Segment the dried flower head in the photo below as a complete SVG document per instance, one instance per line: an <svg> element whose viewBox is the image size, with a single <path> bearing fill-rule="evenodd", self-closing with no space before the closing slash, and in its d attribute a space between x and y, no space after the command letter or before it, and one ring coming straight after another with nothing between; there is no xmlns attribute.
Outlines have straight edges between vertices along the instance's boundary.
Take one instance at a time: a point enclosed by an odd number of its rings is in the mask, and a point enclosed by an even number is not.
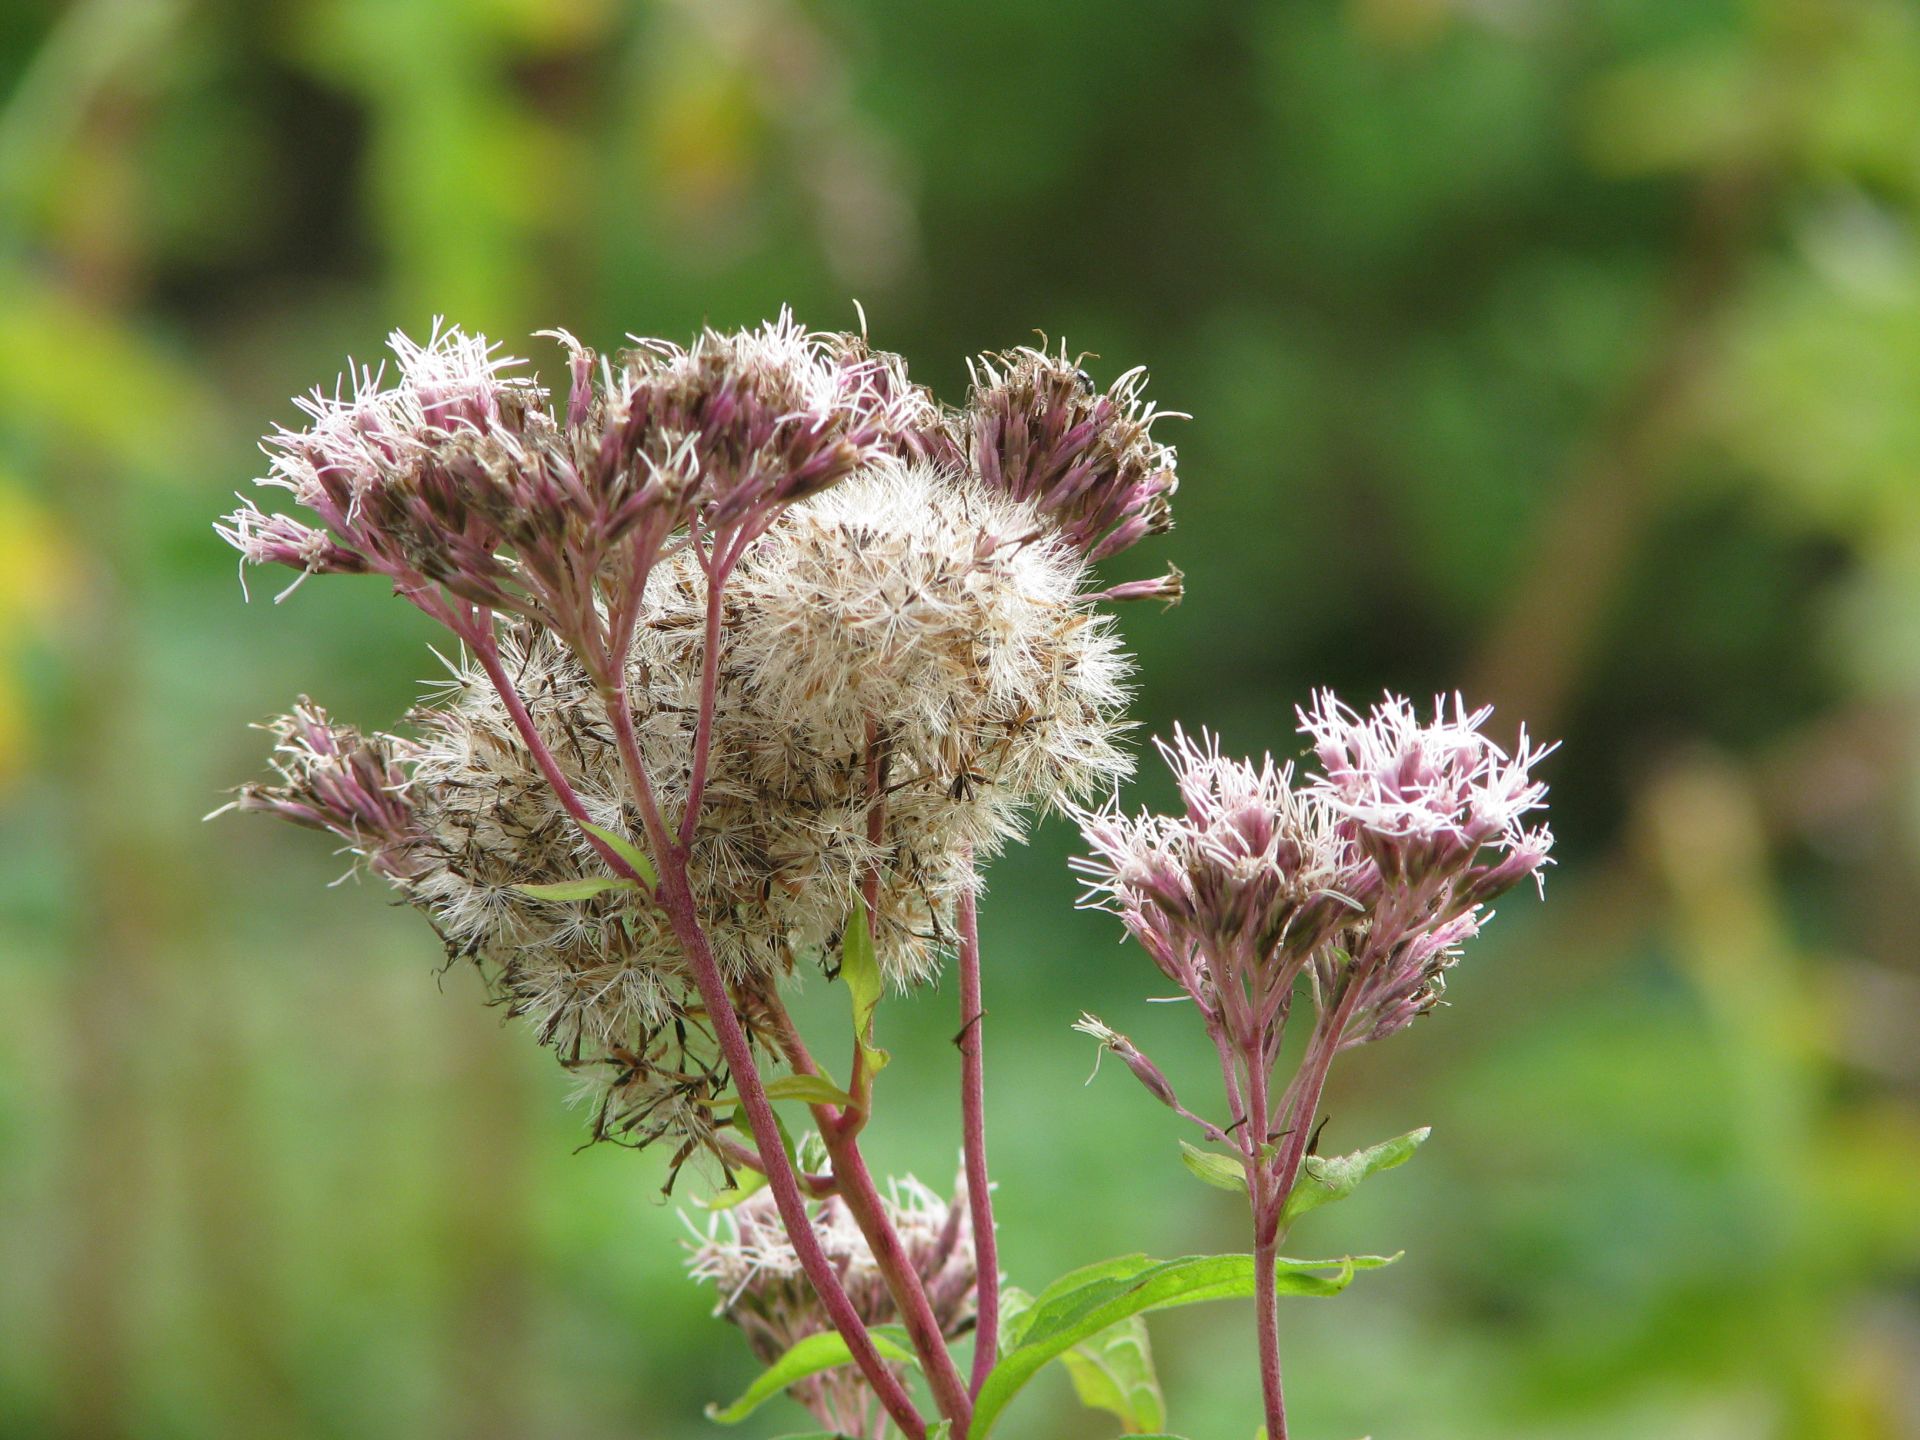
<svg viewBox="0 0 1920 1440"><path fill-rule="evenodd" d="M336 835L372 870L399 884L409 883L425 866L425 843L406 768L412 752L407 743L385 735L365 736L350 726L334 723L323 709L303 695L292 712L263 726L277 738L271 761L280 783L244 785L227 809L270 813L305 827L324 830Z"/></svg>
<svg viewBox="0 0 1920 1440"><path fill-rule="evenodd" d="M397 380L364 370L336 396L305 401L310 427L273 436L274 474L318 523L246 508L221 528L247 559L301 570L381 573L470 647L440 694L413 714L410 740L376 737L388 789L408 807L404 846L357 813L328 828L374 836L378 867L579 1077L595 1107L597 1136L717 1150L712 1102L731 1080L690 974L685 943L655 894L607 875L607 848L580 825L642 838L658 813L676 834L671 859L750 1038L777 983L805 958L835 969L851 915L865 908L882 968L900 986L934 971L980 860L1022 835L1032 815L1113 785L1130 767L1119 745L1128 666L1089 573L1112 530L1092 493L1122 482L1162 513L1172 454L1150 445L1131 377L1076 444L1123 480L1078 475L1030 492L969 470L961 420L908 380L904 363L855 337L807 333L787 314L758 330L701 333L687 348L651 340L607 361L561 331L570 382L560 409L486 340L439 327L424 346L396 334ZM245 792L242 808L320 815L291 785Z"/></svg>
<svg viewBox="0 0 1920 1440"><path fill-rule="evenodd" d="M1076 361L1040 350L1024 348L979 358L973 365L973 388L965 418L969 460L985 484L1033 504L1068 542L1097 562L1171 526L1170 497L1176 487L1175 452L1152 437L1153 424L1170 416L1140 398L1147 377L1143 368L1127 371L1103 394Z"/></svg>
<svg viewBox="0 0 1920 1440"><path fill-rule="evenodd" d="M769 1192L763 1190L711 1217L704 1232L697 1230L688 1270L696 1280L713 1284L718 1295L715 1312L740 1328L756 1358L769 1365L804 1337L832 1329L826 1312L804 1272ZM976 1258L964 1187L950 1204L911 1177L891 1182L881 1205L927 1295L934 1319L947 1339L962 1335L972 1324ZM882 1274L850 1213L836 1197L812 1207L813 1228L862 1320L869 1326L896 1322L899 1317ZM789 1393L838 1434L859 1435L871 1432L873 1394L851 1367L822 1372L792 1387Z"/></svg>
<svg viewBox="0 0 1920 1440"><path fill-rule="evenodd" d="M973 884L973 862L1021 835L1031 812L1112 784L1130 763L1118 746L1128 664L1110 624L1083 594L1085 561L1058 543L1030 538L1032 512L928 466L884 463L793 509L745 554L727 584L714 716L712 772L691 849L710 906L749 947L739 963L784 966L786 955L831 951L867 877L878 876L874 939L889 975L904 985L934 965L959 891ZM708 583L691 556L676 556L651 588L634 660L637 722L650 769L670 811L686 800L685 717L697 707ZM884 800L876 807L873 781L882 771Z"/></svg>

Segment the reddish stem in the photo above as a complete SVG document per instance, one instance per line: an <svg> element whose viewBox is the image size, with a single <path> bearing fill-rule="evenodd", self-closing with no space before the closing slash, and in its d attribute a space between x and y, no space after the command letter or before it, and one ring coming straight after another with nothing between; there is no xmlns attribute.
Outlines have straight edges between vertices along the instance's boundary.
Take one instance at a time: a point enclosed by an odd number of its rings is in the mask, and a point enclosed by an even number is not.
<svg viewBox="0 0 1920 1440"><path fill-rule="evenodd" d="M976 1336L969 1392L976 1399L997 1358L1000 1290L995 1226L989 1181L985 1130L982 980L976 899L970 888L958 899L959 959L962 1023L958 1042L961 1058L964 1166L974 1238L977 1271Z"/></svg>
<svg viewBox="0 0 1920 1440"><path fill-rule="evenodd" d="M708 777L713 724L717 703L717 684L724 610L721 600L721 592L738 552L731 549L724 558L715 553L711 565L702 563L708 579L708 602L705 619L701 689L687 799L678 834L681 846L689 846L693 839Z"/></svg>
<svg viewBox="0 0 1920 1440"><path fill-rule="evenodd" d="M669 847L663 831L652 837L661 851L662 889L670 921L689 959L692 975L752 1126L757 1150L786 1230L806 1274L869 1384L908 1440L924 1440L927 1430L898 1378L883 1361L817 1238L794 1170L780 1142L778 1124L723 979L700 926L679 854Z"/></svg>
<svg viewBox="0 0 1920 1440"><path fill-rule="evenodd" d="M1269 1440L1286 1440L1286 1419L1278 1343L1277 1268L1279 1218L1283 1201L1274 1194L1271 1171L1259 1160L1269 1126L1269 1076L1256 1065L1257 1035L1244 1040L1249 1076L1249 1109L1247 1130L1243 1139L1251 1160L1248 1169L1249 1191L1253 1214L1256 1317L1263 1399Z"/></svg>
<svg viewBox="0 0 1920 1440"><path fill-rule="evenodd" d="M650 844L662 881L658 895L689 962L690 970L753 1129L760 1163L801 1266L874 1393L908 1440L924 1440L926 1429L902 1383L881 1357L818 1240L795 1172L779 1140L779 1127L719 968L699 923L683 857L664 828L638 749L623 683L617 683L608 699L622 756L639 799ZM545 745L504 668L489 634L467 636L546 778L575 821L587 822L584 809ZM631 877L638 879L615 851L608 861Z"/></svg>
<svg viewBox="0 0 1920 1440"><path fill-rule="evenodd" d="M1256 1311L1259 1334L1260 1364L1267 1440L1287 1440L1287 1427L1278 1340L1277 1273L1278 1243L1277 1226L1271 1234L1264 1223L1257 1221L1254 1255L1256 1287Z"/></svg>
<svg viewBox="0 0 1920 1440"><path fill-rule="evenodd" d="M955 1436L964 1437L971 1422L972 1402L955 1366L921 1280L885 1212L881 1198L854 1137L844 1133L825 1132L824 1136L833 1164L833 1175L840 1197L859 1226L922 1363L939 1412L953 1422Z"/></svg>
<svg viewBox="0 0 1920 1440"><path fill-rule="evenodd" d="M971 1418L971 1398L948 1349L924 1287L887 1215L858 1145L857 1137L870 1115L872 1076L866 1065L866 1047L856 1037L848 1091L853 1103L838 1113L837 1122L829 1106L815 1109L833 1164L843 1201L858 1224L914 1344L940 1412L953 1421L956 1436L964 1437ZM866 728L866 778L870 799L867 821L868 839L877 851L885 840L886 790L890 747L877 723L869 717ZM863 880L862 895L870 936L875 936L881 863L876 859Z"/></svg>
<svg viewBox="0 0 1920 1440"><path fill-rule="evenodd" d="M1269 1440L1285 1440L1287 1430L1278 1346L1277 1263L1285 1206L1297 1183L1328 1074L1362 987L1360 974L1354 974L1332 1015L1317 1025L1300 1068L1282 1100L1282 1116L1288 1126L1284 1144L1271 1168L1260 1164L1251 1176L1255 1224L1256 1305L1263 1391ZM1267 1077L1263 1068L1252 1083L1255 1132L1263 1143L1267 1125Z"/></svg>
<svg viewBox="0 0 1920 1440"><path fill-rule="evenodd" d="M582 833L617 875L646 887L645 879L613 848L585 827L593 822L547 746L510 677L506 673L490 628L461 627L459 632L475 652L505 706L517 730L562 806L582 829Z"/></svg>

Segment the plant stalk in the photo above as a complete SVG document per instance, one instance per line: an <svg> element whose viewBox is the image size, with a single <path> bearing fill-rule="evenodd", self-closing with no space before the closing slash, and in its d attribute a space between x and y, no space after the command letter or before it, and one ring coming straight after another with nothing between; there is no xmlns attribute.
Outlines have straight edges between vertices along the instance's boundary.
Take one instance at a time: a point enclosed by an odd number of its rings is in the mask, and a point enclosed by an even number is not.
<svg viewBox="0 0 1920 1440"><path fill-rule="evenodd" d="M963 1024L958 1039L962 1072L963 1160L974 1239L977 1272L975 1348L970 1380L970 1394L976 1399L996 1360L998 1351L1000 1284L996 1236L988 1169L985 1129L982 978L976 899L970 888L958 900L960 1000Z"/></svg>

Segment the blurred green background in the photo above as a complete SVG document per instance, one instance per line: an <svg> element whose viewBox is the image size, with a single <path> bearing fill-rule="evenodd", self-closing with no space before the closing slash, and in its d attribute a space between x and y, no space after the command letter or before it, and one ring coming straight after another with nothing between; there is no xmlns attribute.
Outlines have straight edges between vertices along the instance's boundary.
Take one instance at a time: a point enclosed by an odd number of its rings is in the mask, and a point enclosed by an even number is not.
<svg viewBox="0 0 1920 1440"><path fill-rule="evenodd" d="M0 1437L682 1440L753 1368L680 1270L684 1232L658 1156L589 1149L562 1076L375 886L346 884L322 840L261 822L198 820L263 761L256 721L307 689L357 723L392 724L432 668L426 624L371 583L331 582L246 606L209 520L263 467L253 442L301 390L442 312L559 371L537 328L564 325L592 343L762 320L784 301L823 328L855 320L953 399L969 352L1063 335L1103 381L1139 362L1182 424L1179 529L1113 571L1180 563L1191 599L1124 615L1142 660L1141 720L1216 725L1235 749L1294 751L1291 710L1315 686L1467 691L1567 744L1548 767L1561 846L1545 906L1518 895L1457 973L1452 1007L1336 1071L1326 1145L1342 1151L1431 1122L1420 1160L1301 1226L1296 1253L1407 1248L1401 1265L1283 1314L1291 1401L1304 1439L1882 1440L1920 1435L1920 10L1909 0L1299 0L1287 4L799 0L11 0L0 12ZM1064 825L994 871L987 920L991 1132L1008 1271L1028 1288L1106 1253L1239 1248L1242 1216L1177 1164L1174 1120L1066 1029L1084 1006L1137 1037L1195 1100L1211 1094L1207 1051L1108 918L1073 912ZM943 1183L956 1165L952 987L884 1012L890 1069L873 1158ZM1214 1306L1155 1320L1174 1427L1201 1440L1247 1435L1257 1408L1246 1313ZM1015 1437L1108 1436L1050 1374L1009 1421ZM783 1401L740 1433L803 1428Z"/></svg>

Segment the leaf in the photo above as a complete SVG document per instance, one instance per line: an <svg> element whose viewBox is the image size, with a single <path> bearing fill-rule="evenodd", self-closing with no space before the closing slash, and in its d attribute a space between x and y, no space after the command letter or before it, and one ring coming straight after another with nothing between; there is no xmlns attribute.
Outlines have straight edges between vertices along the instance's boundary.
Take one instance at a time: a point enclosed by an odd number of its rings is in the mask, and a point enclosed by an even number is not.
<svg viewBox="0 0 1920 1440"><path fill-rule="evenodd" d="M847 1106L853 1103L852 1097L821 1075L792 1074L777 1079L767 1084L766 1093L772 1100L795 1099L811 1103Z"/></svg>
<svg viewBox="0 0 1920 1440"><path fill-rule="evenodd" d="M513 888L534 899L557 902L584 900L612 890L634 890L638 888L631 880L613 876L601 876L556 882L519 885Z"/></svg>
<svg viewBox="0 0 1920 1440"><path fill-rule="evenodd" d="M758 1170L742 1166L736 1173L735 1183L729 1188L718 1191L704 1203L704 1209L715 1212L728 1210L742 1203L767 1185L767 1177Z"/></svg>
<svg viewBox="0 0 1920 1440"><path fill-rule="evenodd" d="M1182 1161L1191 1173L1206 1183L1218 1188L1245 1194L1248 1190L1244 1164L1238 1159L1206 1151L1181 1139Z"/></svg>
<svg viewBox="0 0 1920 1440"><path fill-rule="evenodd" d="M869 1080L891 1060L888 1052L873 1045L872 1040L875 1014L884 992L884 979L878 963L864 907L857 904L843 935L841 977L848 983L855 1037Z"/></svg>
<svg viewBox="0 0 1920 1440"><path fill-rule="evenodd" d="M1299 1178L1283 1209L1281 1222L1283 1230L1301 1215L1322 1205L1347 1198L1369 1175L1404 1164L1430 1135L1432 1127L1424 1127L1366 1149L1337 1157L1307 1157L1303 1162Z"/></svg>
<svg viewBox="0 0 1920 1440"><path fill-rule="evenodd" d="M1126 1435L1136 1435L1165 1425L1165 1400L1155 1371L1146 1321L1143 1315L1135 1315L1065 1351L1060 1358L1084 1407L1109 1411L1119 1419Z"/></svg>
<svg viewBox="0 0 1920 1440"><path fill-rule="evenodd" d="M583 821L580 827L589 834L598 839L620 856L648 886L658 886L658 876L654 866L645 852L628 838L614 831Z"/></svg>
<svg viewBox="0 0 1920 1440"><path fill-rule="evenodd" d="M748 1417L760 1406L795 1383L817 1373L853 1362L846 1341L836 1330L808 1335L790 1348L749 1386L743 1394L728 1406L708 1405L706 1412L709 1418L721 1424L736 1424ZM895 1335L896 1326L873 1327L870 1333L876 1351L887 1361L918 1364L912 1349Z"/></svg>
<svg viewBox="0 0 1920 1440"><path fill-rule="evenodd" d="M1128 1256L1086 1267L1049 1287L1021 1317L1021 1340L995 1366L979 1394L970 1438L983 1440L1006 1405L1042 1367L1079 1343L1135 1315L1210 1300L1251 1296L1255 1280L1253 1256L1241 1254L1155 1261L1143 1256ZM1314 1261L1280 1259L1276 1267L1279 1294L1329 1296L1344 1290L1356 1271L1390 1264L1395 1257L1366 1256Z"/></svg>
<svg viewBox="0 0 1920 1440"><path fill-rule="evenodd" d="M746 1139L749 1146L757 1150L758 1140L754 1133L751 1120L744 1104L736 1103L731 1118L734 1125ZM790 1161L794 1158L795 1148L791 1135L783 1121L776 1110L774 1117L777 1130L784 1150Z"/></svg>

